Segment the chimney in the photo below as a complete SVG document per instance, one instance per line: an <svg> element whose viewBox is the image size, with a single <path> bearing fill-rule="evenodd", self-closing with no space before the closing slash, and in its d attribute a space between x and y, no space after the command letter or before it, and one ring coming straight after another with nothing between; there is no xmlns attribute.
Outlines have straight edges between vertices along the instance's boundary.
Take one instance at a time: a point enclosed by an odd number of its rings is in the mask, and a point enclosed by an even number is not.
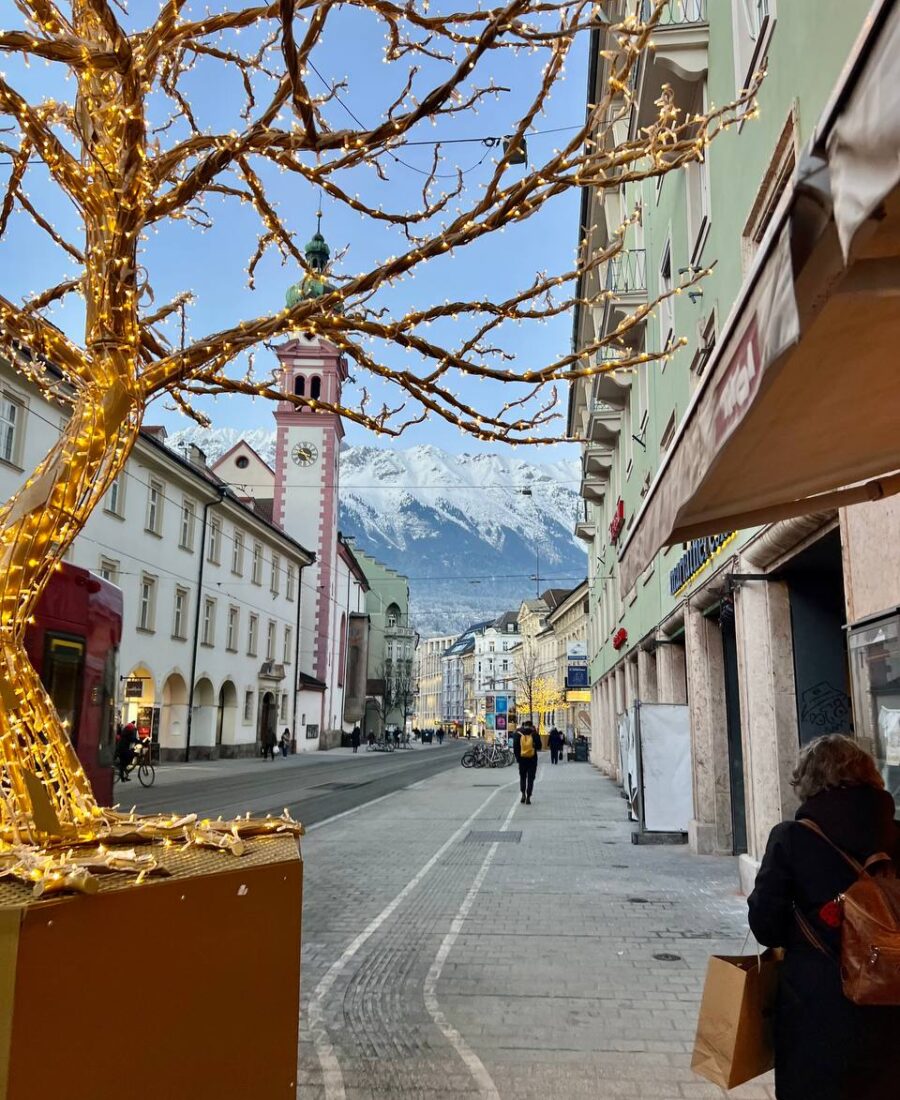
<svg viewBox="0 0 900 1100"><path fill-rule="evenodd" d="M207 459L204 451L194 443L188 444L188 461L193 465L198 467L203 470L208 470Z"/></svg>
<svg viewBox="0 0 900 1100"><path fill-rule="evenodd" d="M164 426L160 425L153 425L144 427L143 431L160 443L164 442L167 437L167 432Z"/></svg>

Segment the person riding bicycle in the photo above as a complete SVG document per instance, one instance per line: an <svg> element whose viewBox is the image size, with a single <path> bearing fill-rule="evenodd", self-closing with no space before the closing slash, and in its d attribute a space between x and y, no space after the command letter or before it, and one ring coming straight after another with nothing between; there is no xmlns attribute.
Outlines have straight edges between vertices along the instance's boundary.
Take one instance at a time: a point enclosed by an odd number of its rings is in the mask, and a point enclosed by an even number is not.
<svg viewBox="0 0 900 1100"><path fill-rule="evenodd" d="M134 747L138 740L136 724L132 721L121 728L117 737L116 754L120 781L127 782L131 780L126 771L134 758Z"/></svg>

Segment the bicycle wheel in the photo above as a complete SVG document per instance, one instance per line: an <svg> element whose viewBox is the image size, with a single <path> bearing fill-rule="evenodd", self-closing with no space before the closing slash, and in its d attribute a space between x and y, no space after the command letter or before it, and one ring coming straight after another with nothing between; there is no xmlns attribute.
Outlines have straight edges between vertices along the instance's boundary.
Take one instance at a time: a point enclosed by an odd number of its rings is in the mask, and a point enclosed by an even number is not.
<svg viewBox="0 0 900 1100"><path fill-rule="evenodd" d="M465 768L471 768L475 766L476 758L474 752L471 750L466 751L461 758L461 765Z"/></svg>
<svg viewBox="0 0 900 1100"><path fill-rule="evenodd" d="M143 787L151 787L155 781L155 768L152 763L141 763L137 769L139 781Z"/></svg>

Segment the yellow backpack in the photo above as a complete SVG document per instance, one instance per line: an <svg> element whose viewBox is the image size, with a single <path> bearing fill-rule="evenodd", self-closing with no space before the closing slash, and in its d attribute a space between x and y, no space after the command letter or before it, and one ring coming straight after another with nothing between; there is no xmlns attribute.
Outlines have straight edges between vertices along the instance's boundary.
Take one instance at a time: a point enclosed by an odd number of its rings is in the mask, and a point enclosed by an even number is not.
<svg viewBox="0 0 900 1100"><path fill-rule="evenodd" d="M535 752L534 740L532 734L523 732L520 736L520 757L525 759L535 757Z"/></svg>

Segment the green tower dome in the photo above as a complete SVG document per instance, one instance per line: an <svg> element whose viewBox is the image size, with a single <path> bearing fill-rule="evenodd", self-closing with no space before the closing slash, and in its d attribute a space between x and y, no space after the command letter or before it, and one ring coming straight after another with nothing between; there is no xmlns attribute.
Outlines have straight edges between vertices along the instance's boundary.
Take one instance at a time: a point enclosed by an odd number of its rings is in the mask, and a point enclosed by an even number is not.
<svg viewBox="0 0 900 1100"><path fill-rule="evenodd" d="M305 255L309 270L298 283L291 285L286 294L286 304L290 309L301 301L319 298L331 292L335 288L324 278L330 257L330 249L320 230L321 213L317 230L305 247Z"/></svg>

